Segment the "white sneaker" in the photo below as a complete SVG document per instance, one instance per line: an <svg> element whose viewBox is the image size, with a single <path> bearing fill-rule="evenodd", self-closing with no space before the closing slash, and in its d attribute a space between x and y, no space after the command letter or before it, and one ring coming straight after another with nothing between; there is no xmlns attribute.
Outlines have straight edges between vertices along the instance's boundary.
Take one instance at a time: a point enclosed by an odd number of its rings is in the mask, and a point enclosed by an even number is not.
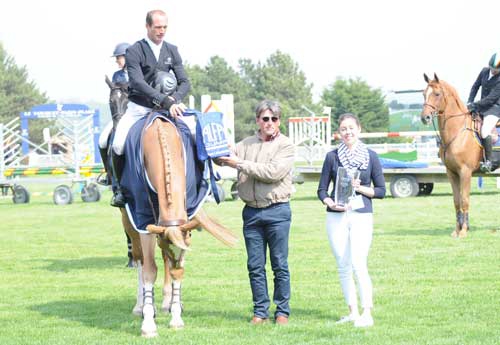
<svg viewBox="0 0 500 345"><path fill-rule="evenodd" d="M354 321L354 327L370 327L374 325L374 321L372 316L370 315L364 315L364 314L362 315Z"/></svg>
<svg viewBox="0 0 500 345"><path fill-rule="evenodd" d="M335 324L342 324L350 322L354 322L359 318L359 314L349 314L349 315L341 317L338 321L335 322Z"/></svg>

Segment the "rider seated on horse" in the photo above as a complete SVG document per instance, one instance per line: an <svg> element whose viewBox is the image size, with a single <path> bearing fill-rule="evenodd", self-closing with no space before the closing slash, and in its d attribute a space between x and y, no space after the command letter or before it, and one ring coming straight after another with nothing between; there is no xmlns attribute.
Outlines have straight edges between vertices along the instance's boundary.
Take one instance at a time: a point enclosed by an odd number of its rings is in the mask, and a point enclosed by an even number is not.
<svg viewBox="0 0 500 345"><path fill-rule="evenodd" d="M110 134L116 125L126 109L126 105L124 109L118 108L110 96L110 108L112 119L104 128L101 132L99 139L99 147L100 153L105 170L105 174L98 178L98 183L106 186L111 185L111 179L109 175L111 172L108 166L108 142ZM111 57L115 57L119 69L113 74L111 82L115 86L120 88L124 91L127 91L129 79L126 67L126 61L125 57L126 51L130 44L124 42L116 45Z"/></svg>
<svg viewBox="0 0 500 345"><path fill-rule="evenodd" d="M483 144L485 156L485 161L481 163L480 168L482 172L490 172L496 168L492 162L492 138L491 134L500 118L500 52L492 55L489 61L488 66L482 69L472 87L469 95L467 107L471 113L480 113L483 118L483 122L481 130L481 136L483 139ZM481 87L481 99L475 103L474 100L480 87Z"/></svg>

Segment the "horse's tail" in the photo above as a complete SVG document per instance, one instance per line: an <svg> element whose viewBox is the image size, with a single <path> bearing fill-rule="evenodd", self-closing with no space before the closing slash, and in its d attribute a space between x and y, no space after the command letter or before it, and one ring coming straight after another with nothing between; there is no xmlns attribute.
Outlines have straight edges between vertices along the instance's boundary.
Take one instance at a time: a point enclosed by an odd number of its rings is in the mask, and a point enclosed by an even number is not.
<svg viewBox="0 0 500 345"><path fill-rule="evenodd" d="M200 208L194 217L194 218L199 224L203 228L213 236L224 244L230 247L234 247L238 241L238 239L230 230L213 219L202 209Z"/></svg>

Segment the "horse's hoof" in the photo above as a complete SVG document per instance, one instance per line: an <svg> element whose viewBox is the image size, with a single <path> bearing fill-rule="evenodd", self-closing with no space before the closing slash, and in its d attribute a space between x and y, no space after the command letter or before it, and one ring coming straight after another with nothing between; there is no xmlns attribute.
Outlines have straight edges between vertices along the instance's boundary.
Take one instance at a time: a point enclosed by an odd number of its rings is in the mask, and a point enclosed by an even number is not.
<svg viewBox="0 0 500 345"><path fill-rule="evenodd" d="M150 332L142 331L141 329L141 336L144 338L153 338L158 336L158 332L156 331Z"/></svg>
<svg viewBox="0 0 500 345"><path fill-rule="evenodd" d="M463 230L458 233L458 238L463 238L467 237L467 231L465 230Z"/></svg>
<svg viewBox="0 0 500 345"><path fill-rule="evenodd" d="M152 320L143 320L143 322L141 328L141 336L145 338L150 338L157 337L158 335L156 323Z"/></svg>
<svg viewBox="0 0 500 345"><path fill-rule="evenodd" d="M169 326L170 328L175 330L179 330L184 328L184 324L181 320L181 322L170 322Z"/></svg>
<svg viewBox="0 0 500 345"><path fill-rule="evenodd" d="M169 314L170 312L170 305L162 305L161 310L160 308L161 312L162 312L166 314Z"/></svg>
<svg viewBox="0 0 500 345"><path fill-rule="evenodd" d="M141 305L137 305L133 308L132 313L133 315L138 316L142 316L142 312L143 306Z"/></svg>

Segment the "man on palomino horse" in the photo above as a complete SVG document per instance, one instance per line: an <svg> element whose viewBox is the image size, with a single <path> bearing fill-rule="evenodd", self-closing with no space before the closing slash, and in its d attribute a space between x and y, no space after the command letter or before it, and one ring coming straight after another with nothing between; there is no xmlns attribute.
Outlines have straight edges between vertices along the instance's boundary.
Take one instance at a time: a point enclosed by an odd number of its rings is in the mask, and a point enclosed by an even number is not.
<svg viewBox="0 0 500 345"><path fill-rule="evenodd" d="M467 107L470 112L479 112L483 117L483 124L481 130L481 136L483 139L483 144L485 155L485 161L481 163L480 168L482 172L490 172L495 170L498 166L492 163L492 138L491 133L500 117L500 52L492 55L489 61L488 67L482 69L471 89L468 101ZM481 87L481 100L476 102L474 100L480 87Z"/></svg>
<svg viewBox="0 0 500 345"><path fill-rule="evenodd" d="M186 108L182 101L190 89L190 83L183 66L182 59L176 46L164 41L168 20L165 12L158 10L154 10L147 13L146 20L147 37L137 42L127 49L126 56L127 68L129 76L129 102L126 111L117 126L112 146L112 156L113 174L118 184L111 202L112 207L125 207L125 199L120 186L121 176L125 162L124 151L124 145L128 132L132 125L152 111L154 108L167 110L175 118L182 115ZM154 88L164 82L166 74L171 72L177 80L177 89L170 95L161 92L161 87Z"/></svg>

